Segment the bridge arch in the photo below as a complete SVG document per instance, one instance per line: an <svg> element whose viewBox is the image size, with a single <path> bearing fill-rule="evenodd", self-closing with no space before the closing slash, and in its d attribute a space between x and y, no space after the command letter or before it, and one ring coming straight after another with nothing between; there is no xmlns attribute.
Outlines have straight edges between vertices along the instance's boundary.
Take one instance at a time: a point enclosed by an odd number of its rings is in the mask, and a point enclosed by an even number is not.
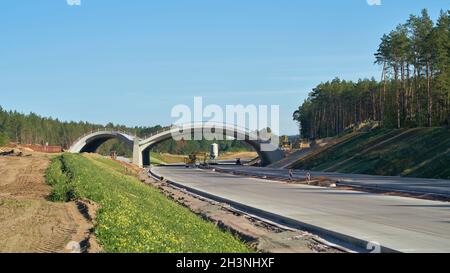
<svg viewBox="0 0 450 273"><path fill-rule="evenodd" d="M276 146L267 141L263 141L254 133L242 128L238 128L232 125L223 124L201 123L192 123L181 127L185 129L181 133L179 127L168 127L163 130L152 135L139 142L139 154L135 153L133 161L141 166L148 165L150 161L149 151L156 145L160 143L173 138L173 135L182 136L192 136L196 133L210 132L215 133L214 130L218 129L222 133L224 137L232 137L232 138L244 141L254 148L261 160L261 164L264 166L278 161L284 157L284 152L282 151Z"/></svg>
<svg viewBox="0 0 450 273"><path fill-rule="evenodd" d="M102 144L111 139L115 138L123 141L131 146L132 146L135 141L135 137L123 132L116 131L112 130L101 130L89 133L81 137L73 143L71 147L69 148L69 152L74 153L84 153L82 152L94 153Z"/></svg>

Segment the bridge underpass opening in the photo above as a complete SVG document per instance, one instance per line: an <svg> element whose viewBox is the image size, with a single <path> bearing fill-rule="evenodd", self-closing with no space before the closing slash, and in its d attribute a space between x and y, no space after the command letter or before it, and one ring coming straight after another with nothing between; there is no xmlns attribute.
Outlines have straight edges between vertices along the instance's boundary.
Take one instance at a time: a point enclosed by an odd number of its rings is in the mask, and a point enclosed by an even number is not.
<svg viewBox="0 0 450 273"><path fill-rule="evenodd" d="M142 153L143 166L148 166L151 164L159 163L159 161L170 164L184 163L184 159L188 158L188 154L203 153L210 155L211 144L216 143L219 145L219 154L222 156L217 160L221 161L226 161L235 162L238 157L244 162L247 162L259 157L258 152L253 146L244 141L236 140L232 139L228 140L210 141L204 139L199 141L187 140L176 141L170 138L145 148Z"/></svg>
<svg viewBox="0 0 450 273"><path fill-rule="evenodd" d="M118 156L131 159L133 155L133 144L122 140L118 138L106 138L97 140L95 144L91 145L82 151L88 153L97 153L104 156L110 156L114 152Z"/></svg>
<svg viewBox="0 0 450 273"><path fill-rule="evenodd" d="M121 132L113 131L103 131L99 130L85 135L81 137L73 143L68 152L77 153L94 153L98 152L104 155L110 155L111 151L115 151L121 156L130 157L133 155L133 151L134 137Z"/></svg>

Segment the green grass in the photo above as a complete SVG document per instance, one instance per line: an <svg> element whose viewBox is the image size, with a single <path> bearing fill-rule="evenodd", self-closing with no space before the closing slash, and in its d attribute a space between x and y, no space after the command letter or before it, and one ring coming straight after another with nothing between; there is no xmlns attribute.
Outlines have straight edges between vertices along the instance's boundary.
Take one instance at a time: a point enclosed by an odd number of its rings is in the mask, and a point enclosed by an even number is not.
<svg viewBox="0 0 450 273"><path fill-rule="evenodd" d="M141 183L135 178L121 173L120 164L105 159L85 157L81 155L63 154L62 156L55 158L47 171L47 180L54 188L50 199L64 201L75 198L84 198L92 200L100 205L101 209L98 211L95 228L97 237L105 252L120 253L186 253L211 252L215 253L230 252L252 252L247 246L230 234L219 229L212 223L203 220L182 206L166 197L156 189Z"/></svg>
<svg viewBox="0 0 450 273"><path fill-rule="evenodd" d="M78 198L79 196L76 192L76 188L73 180L73 176L71 172L66 167L64 163L63 157L59 156L53 158L50 165L46 171L46 180L48 184L52 186L52 191L48 198L51 201L59 201L66 202Z"/></svg>
<svg viewBox="0 0 450 273"><path fill-rule="evenodd" d="M365 133L359 134L349 140L342 142L327 149L322 153L309 157L307 157L296 164L295 168L308 169L316 171L327 171L347 173L356 173L382 175L450 179L450 129L446 128L419 128L417 129L404 129L398 130L380 129ZM375 146L381 143L386 141L383 145Z"/></svg>
<svg viewBox="0 0 450 273"><path fill-rule="evenodd" d="M172 154L164 153L156 153L152 152L151 155L151 160L153 164L167 164L180 163L184 163L187 156L183 155ZM161 163L156 163L156 162L160 162Z"/></svg>
<svg viewBox="0 0 450 273"><path fill-rule="evenodd" d="M117 162L112 160L111 159L100 155L94 154L89 154L84 156L87 157L92 160L96 161L97 163L101 163L103 167L105 167L107 169L109 168L115 171L125 175L129 175L131 174L129 170L124 166Z"/></svg>
<svg viewBox="0 0 450 273"><path fill-rule="evenodd" d="M162 156L158 153L152 152L150 154L150 158L151 164L156 165L164 165L166 164L161 157Z"/></svg>

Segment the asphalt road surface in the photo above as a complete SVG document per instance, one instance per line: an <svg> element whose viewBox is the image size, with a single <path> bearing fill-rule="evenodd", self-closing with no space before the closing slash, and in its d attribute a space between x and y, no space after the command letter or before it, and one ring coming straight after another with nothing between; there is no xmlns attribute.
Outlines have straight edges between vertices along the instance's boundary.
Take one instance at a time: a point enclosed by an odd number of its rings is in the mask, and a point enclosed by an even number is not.
<svg viewBox="0 0 450 273"><path fill-rule="evenodd" d="M338 181L343 185L372 188L376 189L398 191L400 192L426 194L435 194L450 198L450 180L429 179L401 177L379 176L355 174L348 174L324 172L311 172L312 177L326 177ZM241 166L220 166L219 169L237 171L252 175L264 175L276 177L288 178L288 170L268 168L247 167ZM300 171L296 170L294 173L294 178L305 179L307 171Z"/></svg>
<svg viewBox="0 0 450 273"><path fill-rule="evenodd" d="M153 167L151 171L168 179L198 190L299 221L363 240L377 242L386 247L403 252L450 252L450 203L394 196L379 195L355 191L341 190L283 183L254 178L214 172L210 170L188 169L181 167Z"/></svg>

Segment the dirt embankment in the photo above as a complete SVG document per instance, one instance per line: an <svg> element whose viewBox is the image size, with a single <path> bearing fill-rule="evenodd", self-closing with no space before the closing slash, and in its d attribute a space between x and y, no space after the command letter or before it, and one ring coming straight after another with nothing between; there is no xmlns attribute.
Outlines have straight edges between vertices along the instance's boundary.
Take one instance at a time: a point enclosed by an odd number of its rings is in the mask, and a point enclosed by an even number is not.
<svg viewBox="0 0 450 273"><path fill-rule="evenodd" d="M32 153L29 157L4 156L0 157L0 253L30 253L39 252L56 253L79 252L84 251L95 252L101 249L91 237L93 225L88 216L87 210L93 211L96 207L86 202L54 203L46 200L52 189L45 182L45 171L49 164L51 158L46 154Z"/></svg>
<svg viewBox="0 0 450 273"><path fill-rule="evenodd" d="M239 158L242 160L250 160L255 158L259 155L255 152L226 152L228 153L221 154L218 159L221 160L235 160Z"/></svg>

